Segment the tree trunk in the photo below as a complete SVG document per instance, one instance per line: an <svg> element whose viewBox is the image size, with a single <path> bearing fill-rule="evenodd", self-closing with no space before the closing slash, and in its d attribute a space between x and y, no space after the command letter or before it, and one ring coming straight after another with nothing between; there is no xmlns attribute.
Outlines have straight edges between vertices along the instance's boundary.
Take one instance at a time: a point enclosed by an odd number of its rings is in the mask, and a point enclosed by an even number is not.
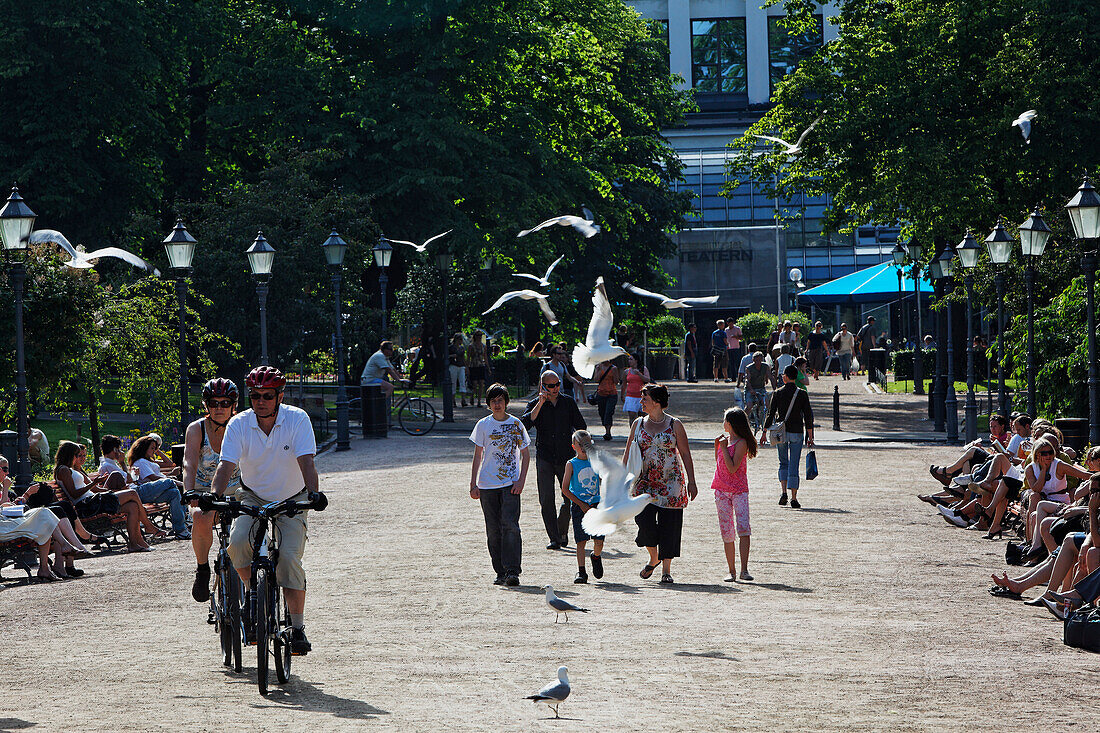
<svg viewBox="0 0 1100 733"><path fill-rule="evenodd" d="M98 393L94 390L89 390L88 395L88 412L93 453L95 460L98 462L101 456L100 445L100 436L98 410Z"/></svg>

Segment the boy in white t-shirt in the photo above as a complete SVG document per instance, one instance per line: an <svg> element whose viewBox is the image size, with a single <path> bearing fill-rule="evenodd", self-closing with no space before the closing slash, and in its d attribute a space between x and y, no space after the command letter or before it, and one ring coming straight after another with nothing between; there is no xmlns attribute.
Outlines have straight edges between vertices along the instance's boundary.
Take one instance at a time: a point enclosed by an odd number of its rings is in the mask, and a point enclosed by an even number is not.
<svg viewBox="0 0 1100 733"><path fill-rule="evenodd" d="M486 390L486 399L493 414L478 421L469 438L475 445L471 474L470 497L480 501L485 521L489 552L496 575L494 585L518 586L521 570L520 497L526 478L530 461L530 438L521 421L507 412L508 394L506 387L496 382Z"/></svg>

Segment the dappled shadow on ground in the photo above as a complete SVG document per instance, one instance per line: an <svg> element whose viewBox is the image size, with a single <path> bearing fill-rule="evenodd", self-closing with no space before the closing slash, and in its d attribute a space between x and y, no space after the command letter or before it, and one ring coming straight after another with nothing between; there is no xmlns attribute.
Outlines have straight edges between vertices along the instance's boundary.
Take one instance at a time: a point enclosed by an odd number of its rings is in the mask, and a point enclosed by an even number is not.
<svg viewBox="0 0 1100 733"><path fill-rule="evenodd" d="M810 507L808 508L804 507L798 511L803 512L833 514L852 514L853 511L836 508L820 508Z"/></svg>
<svg viewBox="0 0 1100 733"><path fill-rule="evenodd" d="M718 650L716 651L698 652L682 651L674 652L674 656L685 657L691 657L717 659L729 661L739 661L737 658L729 656L723 651Z"/></svg>
<svg viewBox="0 0 1100 733"><path fill-rule="evenodd" d="M750 585L766 589L798 593L813 593L815 589L798 587L779 583L761 583L755 582Z"/></svg>

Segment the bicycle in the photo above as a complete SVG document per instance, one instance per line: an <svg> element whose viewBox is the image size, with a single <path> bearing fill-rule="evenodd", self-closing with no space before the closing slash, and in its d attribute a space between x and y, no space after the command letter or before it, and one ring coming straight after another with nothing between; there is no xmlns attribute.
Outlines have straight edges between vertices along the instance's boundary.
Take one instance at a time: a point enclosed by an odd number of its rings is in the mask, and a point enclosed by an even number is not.
<svg viewBox="0 0 1100 733"><path fill-rule="evenodd" d="M745 391L746 413L747 411L754 433L762 429L766 415L766 390L757 391L746 386Z"/></svg>
<svg viewBox="0 0 1100 733"><path fill-rule="evenodd" d="M242 647L243 631L241 611L242 596L240 579L228 555L228 549L232 516L229 512L219 511L217 520L219 547L215 563L215 585L210 597L210 611L209 622L213 624L219 636L224 665L239 673L242 669ZM199 501L203 496L214 498L215 494L193 491L184 494L184 502Z"/></svg>
<svg viewBox="0 0 1100 733"><path fill-rule="evenodd" d="M211 495L205 495L199 499L199 507L205 511L214 510L223 511L233 517L247 515L256 519L251 540L253 551L251 566L252 607L251 612L257 656L257 683L261 695L266 695L269 687L269 659L274 656L276 677L281 685L289 680L292 660L289 613L275 573L278 560L278 537L272 520L281 515L292 516L306 510L323 511L327 506L327 499L322 492L309 494L309 502L300 502L290 499L254 507L234 500L218 501Z"/></svg>
<svg viewBox="0 0 1100 733"><path fill-rule="evenodd" d="M437 412L428 400L418 397L410 397L408 393L409 387L404 383L401 397L397 399L397 391L395 390L393 403L391 405L391 414L396 411L398 423L403 431L410 435L418 436L425 435L433 429L438 419Z"/></svg>

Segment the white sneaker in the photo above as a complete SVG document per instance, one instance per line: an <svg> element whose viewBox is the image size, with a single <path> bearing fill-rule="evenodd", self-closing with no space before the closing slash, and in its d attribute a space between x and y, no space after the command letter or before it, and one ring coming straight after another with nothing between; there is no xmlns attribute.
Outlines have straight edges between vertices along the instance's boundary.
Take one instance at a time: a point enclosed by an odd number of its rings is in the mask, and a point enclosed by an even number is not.
<svg viewBox="0 0 1100 733"><path fill-rule="evenodd" d="M972 474L960 474L953 479L954 483L955 483L961 486L968 486L975 483Z"/></svg>
<svg viewBox="0 0 1100 733"><path fill-rule="evenodd" d="M959 527L964 528L970 523L967 520L954 510L941 504L937 509L947 521Z"/></svg>

